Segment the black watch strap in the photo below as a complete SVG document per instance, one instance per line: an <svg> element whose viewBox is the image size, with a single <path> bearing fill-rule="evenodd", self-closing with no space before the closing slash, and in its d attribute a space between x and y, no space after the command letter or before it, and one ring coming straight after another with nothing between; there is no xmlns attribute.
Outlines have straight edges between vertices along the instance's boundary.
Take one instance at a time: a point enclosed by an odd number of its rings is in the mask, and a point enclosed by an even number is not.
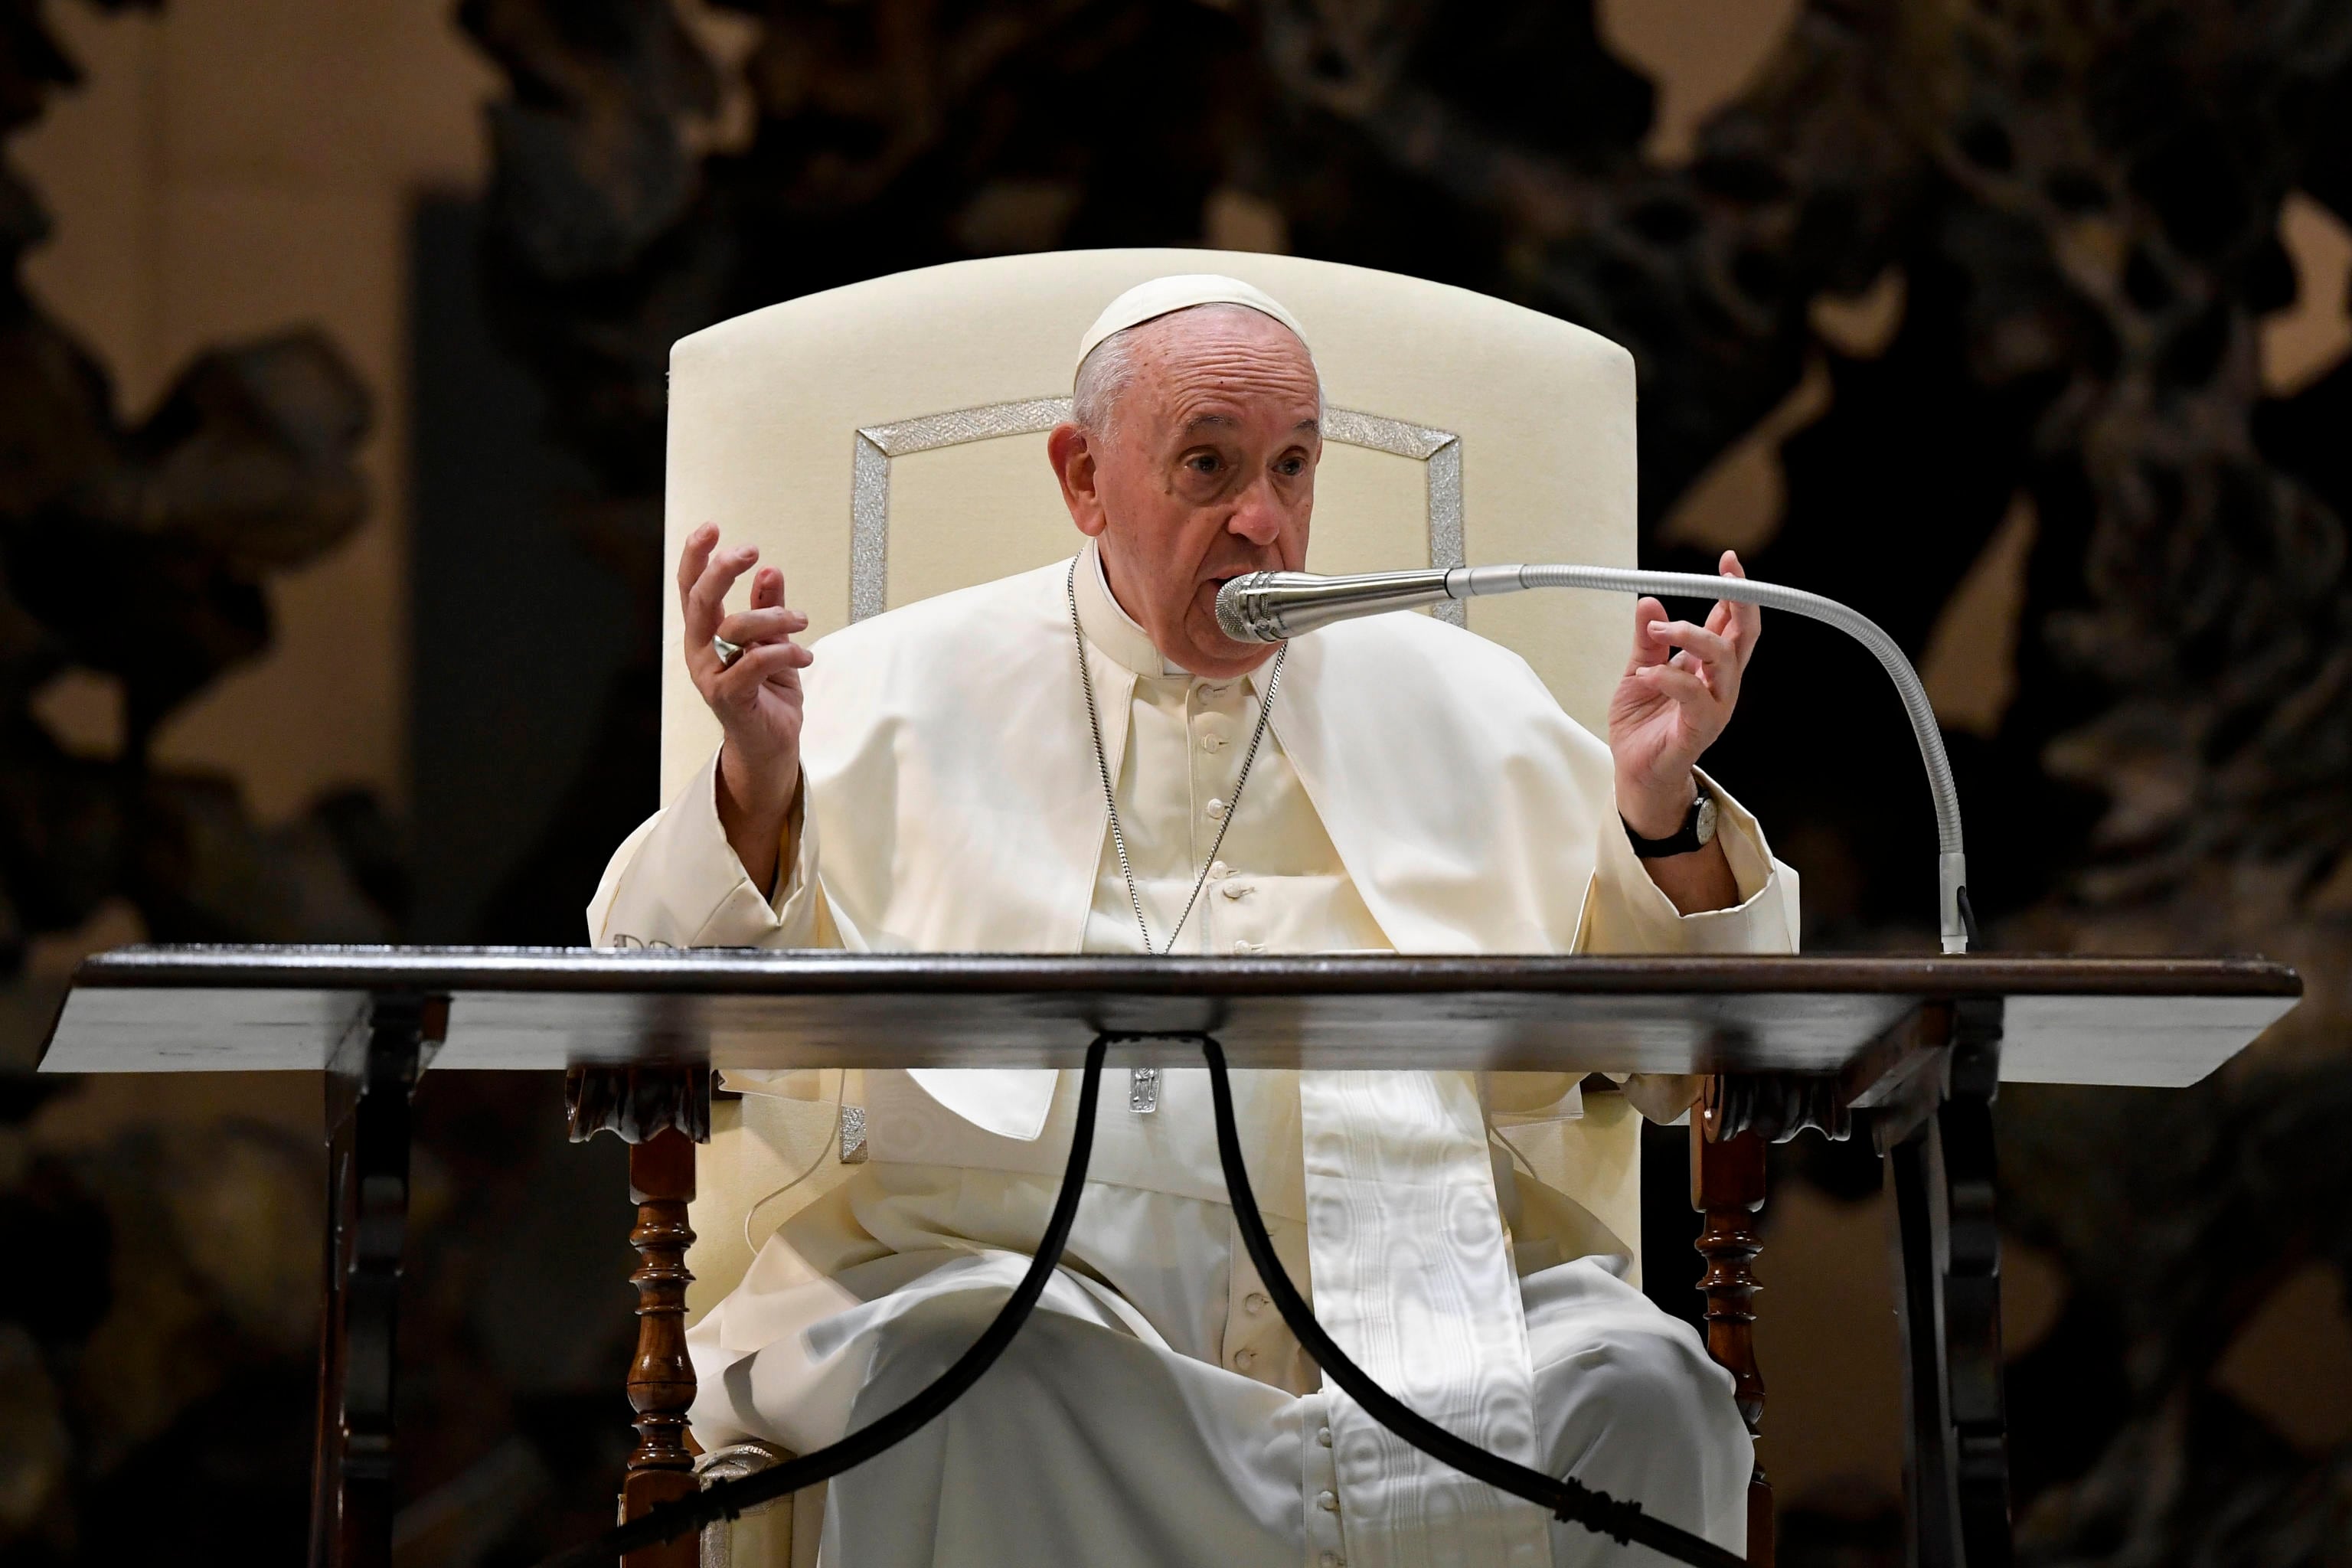
<svg viewBox="0 0 2352 1568"><path fill-rule="evenodd" d="M1668 858L1695 852L1703 847L1706 840L1700 837L1702 810L1710 803L1707 792L1702 786L1696 793L1682 824L1675 834L1662 838L1645 838L1621 819L1636 857L1643 859Z"/></svg>

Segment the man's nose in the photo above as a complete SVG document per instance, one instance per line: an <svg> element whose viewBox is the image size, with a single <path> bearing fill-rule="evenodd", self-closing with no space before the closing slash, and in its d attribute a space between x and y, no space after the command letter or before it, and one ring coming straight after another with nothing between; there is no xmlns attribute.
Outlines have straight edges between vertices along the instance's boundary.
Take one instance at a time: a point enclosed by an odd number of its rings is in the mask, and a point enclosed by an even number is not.
<svg viewBox="0 0 2352 1568"><path fill-rule="evenodd" d="M1270 479L1261 478L1243 493L1227 525L1229 531L1261 547L1270 545L1279 537L1284 521L1284 510L1274 494Z"/></svg>

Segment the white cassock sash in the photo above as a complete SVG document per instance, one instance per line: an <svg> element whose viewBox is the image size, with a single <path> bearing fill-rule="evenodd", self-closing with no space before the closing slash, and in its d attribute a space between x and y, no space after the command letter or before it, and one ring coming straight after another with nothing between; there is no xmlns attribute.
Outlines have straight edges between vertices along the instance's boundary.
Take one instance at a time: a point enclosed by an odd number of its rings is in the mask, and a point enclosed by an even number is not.
<svg viewBox="0 0 2352 1568"><path fill-rule="evenodd" d="M1466 1073L1306 1071L1299 1076L1308 1236L1317 1320L1373 1380L1427 1418L1507 1459L1537 1464L1531 1369L1517 1279L1498 1211L1476 1088ZM1540 1568L1550 1562L1547 1516L1533 1505L1495 1491L1392 1435L1327 1380L1327 1396L1349 1562L1356 1568L1436 1568L1440 1564L1507 1564Z"/></svg>

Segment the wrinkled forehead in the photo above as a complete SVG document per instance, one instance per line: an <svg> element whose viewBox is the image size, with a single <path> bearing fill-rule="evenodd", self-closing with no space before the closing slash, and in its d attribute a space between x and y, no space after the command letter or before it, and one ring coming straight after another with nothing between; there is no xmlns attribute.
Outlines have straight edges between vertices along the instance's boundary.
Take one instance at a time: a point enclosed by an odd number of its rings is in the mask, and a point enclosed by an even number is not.
<svg viewBox="0 0 2352 1568"><path fill-rule="evenodd" d="M1321 398L1319 376L1307 346L1288 326L1245 306L1219 302L1171 312L1128 331L1131 385L1146 395L1140 403L1175 427L1164 433L1177 436L1196 426L1228 426L1269 416L1311 428L1319 423Z"/></svg>
<svg viewBox="0 0 2352 1568"><path fill-rule="evenodd" d="M1317 376L1311 351L1292 327L1242 303L1212 302L1171 311L1126 330L1131 352L1139 362L1167 370L1182 371L1220 363L1275 370L1302 369L1311 379Z"/></svg>

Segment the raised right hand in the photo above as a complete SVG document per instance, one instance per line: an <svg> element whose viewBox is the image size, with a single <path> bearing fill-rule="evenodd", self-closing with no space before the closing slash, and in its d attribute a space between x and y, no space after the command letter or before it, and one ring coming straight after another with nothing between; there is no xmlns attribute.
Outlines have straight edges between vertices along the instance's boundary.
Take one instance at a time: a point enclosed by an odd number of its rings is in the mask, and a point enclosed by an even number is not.
<svg viewBox="0 0 2352 1568"><path fill-rule="evenodd" d="M719 722L725 736L719 759L718 805L721 825L755 886L766 889L773 883L782 833L799 778L803 702L800 671L813 662L813 652L790 639L807 626L807 616L785 605L783 576L774 568L761 568L753 576L749 609L726 615L724 599L735 582L758 561L755 546L719 549L719 530L707 522L687 537L677 574L682 611L684 655L697 689ZM744 651L731 666L723 667L711 641L715 636L739 645Z"/></svg>

